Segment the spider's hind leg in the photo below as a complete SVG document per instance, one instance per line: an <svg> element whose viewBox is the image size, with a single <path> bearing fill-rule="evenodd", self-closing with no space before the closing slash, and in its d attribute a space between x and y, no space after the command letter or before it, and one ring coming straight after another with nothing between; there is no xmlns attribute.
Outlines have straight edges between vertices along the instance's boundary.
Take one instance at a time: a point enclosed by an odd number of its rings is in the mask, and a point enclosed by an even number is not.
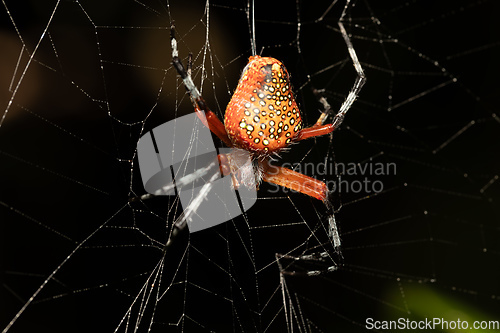
<svg viewBox="0 0 500 333"><path fill-rule="evenodd" d="M325 198L323 202L326 208L326 217L328 221L328 226L327 224L329 238L331 241L336 252L341 255L340 249L341 245L341 240L339 234L337 223L335 217L335 210L332 201L332 192L328 191Z"/></svg>

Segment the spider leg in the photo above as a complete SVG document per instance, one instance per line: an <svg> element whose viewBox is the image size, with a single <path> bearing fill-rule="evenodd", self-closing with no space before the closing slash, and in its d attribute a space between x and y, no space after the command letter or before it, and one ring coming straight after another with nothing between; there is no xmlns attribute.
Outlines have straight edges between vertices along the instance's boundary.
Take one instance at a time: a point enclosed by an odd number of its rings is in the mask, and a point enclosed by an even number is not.
<svg viewBox="0 0 500 333"><path fill-rule="evenodd" d="M335 250L339 253L341 242L331 202L329 201L327 185L323 182L292 170L284 167L274 166L270 164L268 160L259 162L263 169L262 180L288 188L315 198L322 201L325 205L328 211L328 217L327 232ZM328 269L330 270L334 268L333 267Z"/></svg>
<svg viewBox="0 0 500 333"><path fill-rule="evenodd" d="M284 167L271 165L268 160L261 162L260 163L263 169L262 180L291 189L298 192L308 195L324 202L327 200L328 189L325 183L318 180Z"/></svg>
<svg viewBox="0 0 500 333"><path fill-rule="evenodd" d="M184 67L178 55L177 41L175 35L175 26L171 25L171 32L172 62L174 67L183 80L183 83L190 97L197 114L204 124L207 127L229 147L233 146L226 132L224 125L213 112L209 109L207 105L193 81L191 76L192 64L192 54L189 54L188 59L187 71Z"/></svg>
<svg viewBox="0 0 500 333"><path fill-rule="evenodd" d="M202 110L198 104L194 104L195 111L198 116L206 127L207 127L220 139L225 143L225 145L231 148L233 145L226 132L224 125L214 113L208 109Z"/></svg>
<svg viewBox="0 0 500 333"><path fill-rule="evenodd" d="M351 90L335 116L332 123L336 129L341 124L346 113L351 107L358 95L366 81L366 77L363 69L358 59L350 38L347 33L344 27L343 21L347 10L350 5L350 0L347 0L343 11L341 17L338 22L339 27L343 38L347 46L349 54L353 62L353 65L357 73L357 77Z"/></svg>
<svg viewBox="0 0 500 333"><path fill-rule="evenodd" d="M308 128L303 129L299 131L294 141L299 141L313 137L325 135L330 133L334 131L335 129L334 125L332 124L329 124L325 125L314 125Z"/></svg>
<svg viewBox="0 0 500 333"><path fill-rule="evenodd" d="M318 126L323 125L327 118L333 111L330 105L327 100L322 94L323 90L320 91L313 87L312 91L318 100L323 106L323 108L321 114L316 123L314 126Z"/></svg>
<svg viewBox="0 0 500 333"><path fill-rule="evenodd" d="M305 139L330 133L340 126L346 114L358 96L362 88L366 81L366 76L357 56L349 36L346 31L343 23L346 12L350 4L350 0L348 0L345 6L338 24L343 38L346 44L354 67L357 73L357 77L352 88L351 89L336 115L335 115L331 124L323 125L329 115L333 113L332 108L324 97L320 95L321 91L313 89L313 91L323 105L323 109L322 113L314 125L308 128L302 129L296 137L295 141L299 141Z"/></svg>
<svg viewBox="0 0 500 333"><path fill-rule="evenodd" d="M149 193L139 196L131 197L128 202L133 202L151 199L151 198L159 196L168 195L176 188L179 192L183 187L190 185L198 179L205 177L210 173L215 173L219 167L219 171L222 175L226 175L230 174L230 172L226 156L222 154L217 155L217 160L215 160L206 166L198 169L191 173L176 177L175 182L171 182L165 185L161 188L157 190L153 193Z"/></svg>
<svg viewBox="0 0 500 333"><path fill-rule="evenodd" d="M174 223L170 234L166 244L164 248L164 255L178 237L178 235L186 229L187 224L192 218L193 214L195 214L201 204L205 199L208 192L210 192L216 179L220 176L218 172L215 172L211 177L207 183L205 183L196 196L191 200L190 204L186 207L181 215L176 219Z"/></svg>
<svg viewBox="0 0 500 333"><path fill-rule="evenodd" d="M332 262L328 262L326 259L332 257L326 252L320 252L322 253L309 254L298 256L294 256L287 254L281 254L277 253L275 257L280 269L280 272L285 275L298 275L315 276L335 271L338 269L338 265L332 259ZM297 270L295 269L289 270L293 264L297 264L299 262L307 262L314 265L320 269L312 270ZM284 265L283 263L286 259L289 261L288 265Z"/></svg>
<svg viewBox="0 0 500 333"><path fill-rule="evenodd" d="M347 46L349 54L356 72L357 72L357 77L354 84L333 120L332 124L334 128L338 128L343 121L345 115L352 105L358 96L362 88L366 81L366 77L363 70L349 36L346 31L343 23L347 10L350 6L350 0L347 0L338 23L342 36ZM323 124L329 114L332 113L332 109L327 102L320 100L325 107L325 110L318 120L316 124Z"/></svg>
<svg viewBox="0 0 500 333"><path fill-rule="evenodd" d="M192 63L193 57L192 52L189 52L188 56L187 65L187 72L188 76L190 76L191 78L192 70Z"/></svg>

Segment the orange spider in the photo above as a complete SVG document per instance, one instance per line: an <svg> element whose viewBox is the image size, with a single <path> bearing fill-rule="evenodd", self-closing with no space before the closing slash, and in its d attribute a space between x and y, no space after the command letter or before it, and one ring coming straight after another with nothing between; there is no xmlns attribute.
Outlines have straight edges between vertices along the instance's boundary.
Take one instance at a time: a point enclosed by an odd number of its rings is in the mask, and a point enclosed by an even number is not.
<svg viewBox="0 0 500 333"><path fill-rule="evenodd" d="M323 182L284 167L274 166L269 163L271 156L287 147L292 143L309 138L323 135L333 132L340 124L349 106L338 112L332 124L322 125L329 113L323 113L312 127L304 128L300 112L292 92L288 71L281 62L271 57L251 56L248 63L243 71L237 87L227 107L223 124L214 113L210 110L193 82L190 74L191 68L192 54L188 59L188 70L186 71L178 56L174 25L171 32L173 64L182 79L191 98L196 112L205 125L229 147L236 147L250 152L253 158L257 184L262 180L292 189L320 200L326 203L328 194L328 187ZM238 184L232 171L231 163L226 155L218 155L222 171L224 175L232 174L236 184Z"/></svg>

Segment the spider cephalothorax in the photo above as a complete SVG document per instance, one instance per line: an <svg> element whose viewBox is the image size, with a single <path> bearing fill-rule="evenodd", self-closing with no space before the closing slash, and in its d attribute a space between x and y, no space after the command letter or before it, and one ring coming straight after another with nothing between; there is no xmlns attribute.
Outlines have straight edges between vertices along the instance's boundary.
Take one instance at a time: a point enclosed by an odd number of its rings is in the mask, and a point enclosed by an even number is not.
<svg viewBox="0 0 500 333"><path fill-rule="evenodd" d="M237 87L227 107L224 120L224 125L230 139L234 146L247 150L258 156L266 155L277 152L290 144L297 136L302 127L302 120L297 104L293 95L288 72L281 62L276 59L269 57L251 56L242 74Z"/></svg>

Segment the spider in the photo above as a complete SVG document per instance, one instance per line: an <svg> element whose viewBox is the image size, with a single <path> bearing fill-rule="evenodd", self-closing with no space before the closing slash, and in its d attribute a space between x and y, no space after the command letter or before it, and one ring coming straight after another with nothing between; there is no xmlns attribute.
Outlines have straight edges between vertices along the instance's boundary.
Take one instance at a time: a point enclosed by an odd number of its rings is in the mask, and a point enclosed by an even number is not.
<svg viewBox="0 0 500 333"><path fill-rule="evenodd" d="M218 155L220 170L224 175L231 175L236 189L242 179L242 172L256 177L254 184L264 181L286 187L322 201L330 212L328 219L328 233L335 249L340 249L340 240L332 207L328 199L328 189L325 183L287 168L271 165L272 156L288 148L290 144L306 139L329 134L339 127L348 111L357 97L366 79L362 68L342 22L349 0L338 23L357 74L354 85L340 109L335 115L331 124L324 124L332 110L324 97L319 98L325 109L313 126L304 128L300 112L292 92L288 71L280 61L274 58L252 55L243 71L236 89L227 107L223 124L209 108L191 78L192 54L188 55L187 70L183 65L179 57L174 25L172 23L171 30L172 64L180 76L189 95L196 113L205 126L229 147L242 149L250 153L253 158L252 169L244 171L238 163L237 154ZM210 190L214 176L203 187L199 197L195 198L174 223L164 249L165 253L179 233L185 229L190 216L195 213L203 199L202 194ZM171 184L156 192L160 194L175 184ZM157 194L147 194L138 199L146 199ZM192 181L190 175L185 177L187 181ZM308 273L314 275L321 271L313 271Z"/></svg>
<svg viewBox="0 0 500 333"><path fill-rule="evenodd" d="M323 104L328 106L313 126L304 128L303 121L292 91L288 71L280 61L271 57L251 56L241 75L238 85L226 109L224 123L210 110L191 78L192 54L189 53L187 71L179 58L174 24L171 27L172 63L181 77L194 106L195 111L207 127L229 147L243 149L249 152L253 158L257 184L264 181L285 187L322 201L328 205L328 188L323 182L287 168L271 165L272 156L288 148L290 144L306 139L328 134L338 128L364 82L364 75L360 66L359 81L352 90L331 124L324 124L331 110L323 98ZM235 183L239 184L233 173L234 168L230 157L219 155L222 173L226 175L231 174Z"/></svg>

